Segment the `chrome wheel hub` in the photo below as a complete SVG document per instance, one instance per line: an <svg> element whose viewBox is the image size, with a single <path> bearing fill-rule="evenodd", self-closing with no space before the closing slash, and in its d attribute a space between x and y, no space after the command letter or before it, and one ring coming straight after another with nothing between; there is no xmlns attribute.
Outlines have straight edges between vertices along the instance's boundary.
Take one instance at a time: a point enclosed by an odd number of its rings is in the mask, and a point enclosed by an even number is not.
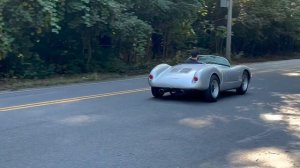
<svg viewBox="0 0 300 168"><path fill-rule="evenodd" d="M248 87L249 81L247 76L245 74L243 77L242 87L243 91L246 91Z"/></svg>
<svg viewBox="0 0 300 168"><path fill-rule="evenodd" d="M211 93L213 97L213 98L217 98L219 94L219 86L218 81L214 80L213 79L211 86Z"/></svg>

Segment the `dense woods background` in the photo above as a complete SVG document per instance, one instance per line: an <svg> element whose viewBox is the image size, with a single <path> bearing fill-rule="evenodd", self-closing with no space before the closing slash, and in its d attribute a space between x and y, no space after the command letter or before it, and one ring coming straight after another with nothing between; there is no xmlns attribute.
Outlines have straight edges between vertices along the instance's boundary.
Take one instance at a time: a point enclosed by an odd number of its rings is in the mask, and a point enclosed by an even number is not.
<svg viewBox="0 0 300 168"><path fill-rule="evenodd" d="M181 57L187 57L187 51L194 47L200 48L202 53L213 53L224 54L224 50L226 38L226 8L220 8L219 0L25 0L0 0L0 77L11 78L43 78L57 74L72 74L94 72L123 72L132 68L142 68L147 64L156 60L165 59L175 60ZM233 53L237 57L251 56L256 57L276 53L296 52L300 50L300 0L234 0Z"/></svg>

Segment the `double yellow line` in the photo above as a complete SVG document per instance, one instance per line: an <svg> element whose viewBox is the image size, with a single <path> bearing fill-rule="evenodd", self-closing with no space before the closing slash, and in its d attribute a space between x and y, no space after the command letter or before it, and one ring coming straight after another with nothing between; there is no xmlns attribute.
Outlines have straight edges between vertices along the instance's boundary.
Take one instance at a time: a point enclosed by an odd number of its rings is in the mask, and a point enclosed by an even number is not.
<svg viewBox="0 0 300 168"><path fill-rule="evenodd" d="M143 88L139 89L130 90L115 92L99 94L87 96L83 96L71 98L55 100L50 101L46 101L34 103L27 104L21 105L12 106L0 108L0 112L5 112L15 110L25 109L29 108L45 106L52 105L68 103L71 103L86 100L100 98L114 96L128 94L142 92L150 90L149 88Z"/></svg>

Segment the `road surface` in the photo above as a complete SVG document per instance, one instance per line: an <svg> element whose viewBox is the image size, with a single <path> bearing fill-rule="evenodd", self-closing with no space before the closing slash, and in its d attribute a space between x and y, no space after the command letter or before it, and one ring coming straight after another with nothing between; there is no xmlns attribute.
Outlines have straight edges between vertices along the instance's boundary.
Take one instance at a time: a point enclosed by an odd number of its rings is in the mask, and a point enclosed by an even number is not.
<svg viewBox="0 0 300 168"><path fill-rule="evenodd" d="M254 76L248 93L242 97L232 92L223 93L218 103L208 103L197 97L191 98L187 96L179 97L166 97L162 99L155 99L151 96L146 77L139 77L123 80L70 85L9 92L0 92L0 168L196 168L249 167L276 167L280 168L291 167L300 167L300 60L290 60L264 63L248 64L253 70Z"/></svg>

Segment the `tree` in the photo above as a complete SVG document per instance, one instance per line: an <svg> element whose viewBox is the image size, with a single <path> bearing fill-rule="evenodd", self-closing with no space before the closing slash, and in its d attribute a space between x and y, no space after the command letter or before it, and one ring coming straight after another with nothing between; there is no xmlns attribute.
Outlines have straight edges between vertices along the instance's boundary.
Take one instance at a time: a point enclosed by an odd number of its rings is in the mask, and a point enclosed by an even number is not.
<svg viewBox="0 0 300 168"><path fill-rule="evenodd" d="M28 78L41 77L54 74L84 73L98 71L111 71L115 72L125 67L138 65L158 59L164 58L173 59L177 55L186 56L185 52L194 47L202 48L202 52L223 54L225 43L226 27L226 8L220 8L220 1L212 0L155 0L151 1L145 0L29 0L25 1L15 0L0 0L0 76L15 76ZM254 1L244 0L236 0L234 4L233 21L233 53L243 52L247 55L255 55L259 56L279 52L285 52L300 51L300 0L258 0Z"/></svg>

